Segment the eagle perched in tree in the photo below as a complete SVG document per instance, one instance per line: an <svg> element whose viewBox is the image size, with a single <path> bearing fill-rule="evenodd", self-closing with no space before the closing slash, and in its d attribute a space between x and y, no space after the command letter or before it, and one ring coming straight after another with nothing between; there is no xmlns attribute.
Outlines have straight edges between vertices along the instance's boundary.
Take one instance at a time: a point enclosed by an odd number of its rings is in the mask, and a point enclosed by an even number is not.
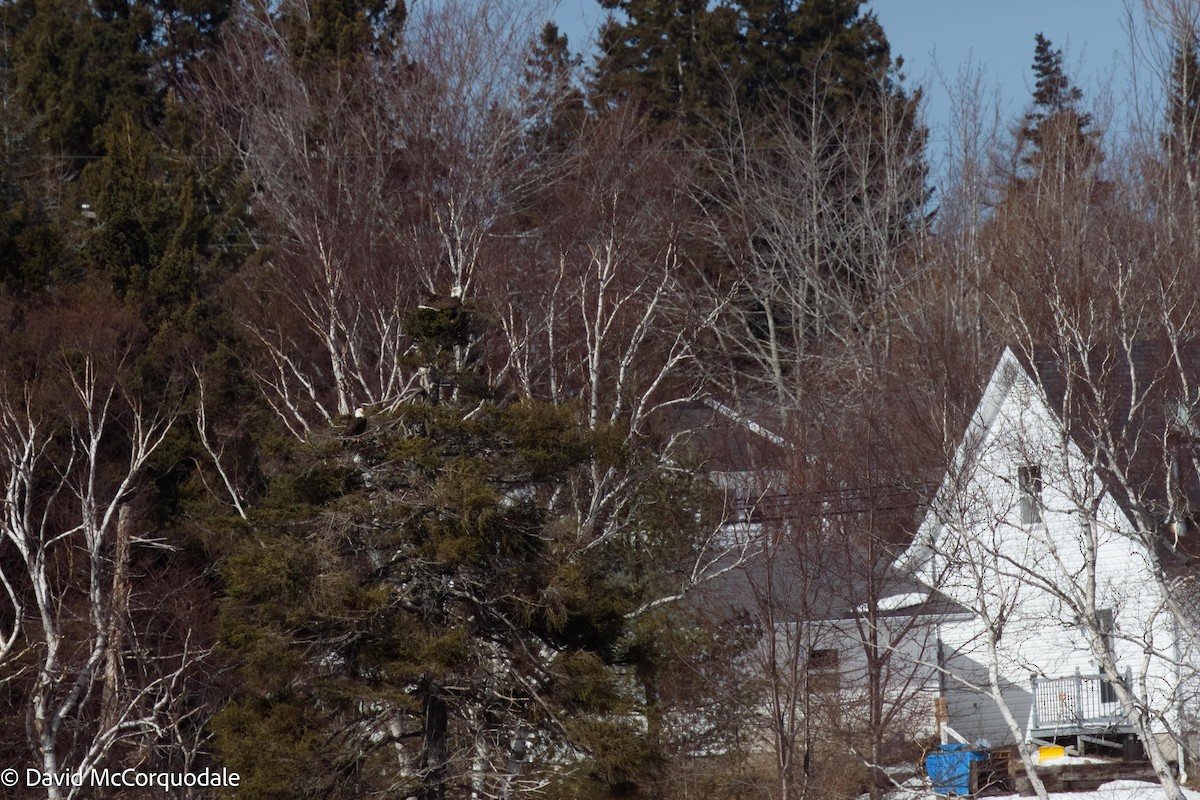
<svg viewBox="0 0 1200 800"><path fill-rule="evenodd" d="M359 407L355 409L354 416L348 421L343 433L343 437L350 438L361 436L367 428L367 420L364 408Z"/></svg>

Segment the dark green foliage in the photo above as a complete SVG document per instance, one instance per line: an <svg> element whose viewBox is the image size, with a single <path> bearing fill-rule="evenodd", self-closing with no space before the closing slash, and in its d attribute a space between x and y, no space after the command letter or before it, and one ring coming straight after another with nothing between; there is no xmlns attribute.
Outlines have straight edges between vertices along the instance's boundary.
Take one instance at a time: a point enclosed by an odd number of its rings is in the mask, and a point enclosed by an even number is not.
<svg viewBox="0 0 1200 800"><path fill-rule="evenodd" d="M48 221L43 213L26 202L20 201L0 211L0 283L18 296L27 296L70 270L74 260L74 254L68 250L59 229Z"/></svg>
<svg viewBox="0 0 1200 800"><path fill-rule="evenodd" d="M77 160L105 152L102 132L107 123L124 115L147 127L161 122L169 89L181 83L184 69L215 42L221 24L230 14L231 0L18 0L0 9L0 27L9 32L15 92L25 109L38 117L44 151ZM72 162L71 170L78 173L85 161Z"/></svg>
<svg viewBox="0 0 1200 800"><path fill-rule="evenodd" d="M612 16L602 29L600 43L602 55L596 66L595 94L605 103L633 102L645 104L653 116L660 120L696 124L728 106L728 85L722 69L736 62L739 40L736 11L724 2L710 10L707 0L605 0L604 7L620 12L623 20Z"/></svg>
<svg viewBox="0 0 1200 800"><path fill-rule="evenodd" d="M223 713L216 727L217 745L255 743L244 755L244 762L254 767L242 773L237 796L257 800L273 798L325 798L358 796L353 763L333 763L324 759L320 749L319 712L302 701L298 703L281 701L267 707L260 703L233 703ZM298 774L310 776L310 785L300 793L281 792L278 787L295 785Z"/></svg>
<svg viewBox="0 0 1200 800"><path fill-rule="evenodd" d="M51 281L74 272L74 253L69 241L72 231L60 224L61 218L52 210L57 200L53 178L60 165L39 150L40 130L35 117L16 102L17 84L13 54L15 34L0 23L0 122L0 286L17 296L25 299Z"/></svg>
<svg viewBox="0 0 1200 800"><path fill-rule="evenodd" d="M1167 111L1167 130L1162 144L1169 157L1190 163L1200 155L1200 54L1195 32L1184 31L1177 42L1172 68L1170 92Z"/></svg>
<svg viewBox="0 0 1200 800"><path fill-rule="evenodd" d="M1036 110L1030 120L1033 126L1051 114L1075 108L1082 99L1082 91L1077 87L1073 86L1064 71L1063 53L1061 49L1054 49L1051 42L1042 34L1035 34L1035 52L1033 66L1035 85L1033 99ZM1090 116L1085 116L1081 121L1082 126L1090 123Z"/></svg>
<svg viewBox="0 0 1200 800"><path fill-rule="evenodd" d="M482 735L492 771L513 760L530 777L557 766L545 761L566 741L587 754L594 778L609 786L631 786L647 774L657 756L647 754L641 729L628 718L643 707L630 679L638 656L627 615L661 587L662 564L685 555L696 513L664 509L690 500L688 480L640 482L627 535L591 543L576 510L589 468L621 467L600 455L605 437L580 426L572 409L532 403L482 407L466 419L461 406L450 402L402 406L391 414L374 415L368 435L352 442L293 447L278 464L267 494L251 514L250 528L223 567L227 596L221 613L224 648L243 663L243 694L215 723L224 760L247 777L246 797L307 797L352 783L362 793L398 784L404 793L433 797L449 791L447 775L469 776L470 761L458 759ZM303 758L329 769L278 770L278 761ZM304 724L292 733L275 725L302 712ZM274 739L269 754L252 743L269 729ZM409 759L408 773L397 766L397 746Z"/></svg>
<svg viewBox="0 0 1200 800"><path fill-rule="evenodd" d="M597 433L581 430L575 426L575 410L568 406L558 406L533 402L528 402L508 407L506 411L511 441L517 455L526 465L531 478L541 481L552 481L568 472L570 467L592 457L599 449Z"/></svg>
<svg viewBox="0 0 1200 800"><path fill-rule="evenodd" d="M221 314L213 288L230 263L230 252L217 246L227 240L240 210L236 195L226 194L233 206L223 206L217 192L232 187L209 184L211 173L187 156L186 112L173 100L167 101L164 127L152 132L124 114L106 124L102 138L104 156L88 163L73 191L78 207L86 203L89 216L79 218L71 229L77 241L77 274L52 276L62 281L85 280L107 284L107 289L147 326L149 336L141 348L129 354L126 379L130 387L153 397L167 408L195 407L196 368L210 386L208 401L235 398L227 392L238 385L241 366L226 359L220 371L199 368L238 335L233 323ZM210 461L189 425L177 426L154 456L155 517L164 523L210 492L202 472ZM239 423L223 419L224 404L209 408L210 421L229 429ZM247 394L243 383L237 417L247 417L257 400ZM252 463L245 435L238 438L238 461ZM234 441L223 439L222 448L231 449Z"/></svg>
<svg viewBox="0 0 1200 800"><path fill-rule="evenodd" d="M407 9L403 0L392 3L387 0L315 0L303 7L285 2L279 11L285 26L292 56L303 69L316 72L337 70L356 60L368 49L394 42L406 21Z"/></svg>
<svg viewBox="0 0 1200 800"><path fill-rule="evenodd" d="M4 28L19 32L13 40L13 73L16 79L17 94L26 110L40 118L39 130L46 152L69 157L87 157L102 151L101 132L106 122L123 113L142 123L153 119L156 99L149 76L153 24L147 6L117 0L93 5L85 0L23 0L3 7ZM78 161L72 168L77 171L83 164Z"/></svg>
<svg viewBox="0 0 1200 800"><path fill-rule="evenodd" d="M105 157L84 169L80 189L96 216L84 250L85 261L92 274L108 275L117 294L128 298L157 322L190 304L195 298L202 255L205 251L211 223L201 206L201 191L188 171L172 174L167 156L148 133L126 116L109 125L104 136Z"/></svg>
<svg viewBox="0 0 1200 800"><path fill-rule="evenodd" d="M405 319L405 332L419 343L426 358L430 358L436 352L466 346L471 340L471 316L456 301L447 304L431 305L423 305L409 312Z"/></svg>
<svg viewBox="0 0 1200 800"><path fill-rule="evenodd" d="M584 93L577 83L579 58L571 53L567 37L552 23L546 23L528 57L523 88L525 112L530 121L525 144L536 156L564 153L577 135L587 116Z"/></svg>
<svg viewBox="0 0 1200 800"><path fill-rule="evenodd" d="M1020 135L1020 144L1025 150L1022 161L1039 171L1048 168L1067 173L1087 168L1099 162L1101 154L1095 142L1095 136L1091 129L1092 116L1081 108L1083 92L1072 83L1065 71L1062 49L1054 49L1049 39L1039 33L1035 37L1033 108L1025 116Z"/></svg>
<svg viewBox="0 0 1200 800"><path fill-rule="evenodd" d="M896 91L892 78L893 66L886 37L873 14L861 12L861 0L724 0L713 5L703 0L601 0L604 6L620 13L606 24L601 39L602 56L596 66L596 94L608 104L632 101L645 104L658 120L680 122L694 134L719 121L736 108L749 118L783 107L803 108L815 95L824 111L841 112L866 98Z"/></svg>
<svg viewBox="0 0 1200 800"><path fill-rule="evenodd" d="M223 205L214 193L235 188L219 175L214 183L194 157L190 114L167 89L160 59L173 62L176 72L212 41L228 10L228 0L189 0L179 5L129 2L29 2L8 3L0 12L0 27L5 47L0 69L0 88L6 99L0 121L3 131L0 158L0 250L4 255L2 281L10 290L27 295L49 285L101 274L110 276L117 292L136 301L155 326L195 300L200 265L213 256L212 244L241 204Z"/></svg>
<svg viewBox="0 0 1200 800"><path fill-rule="evenodd" d="M861 0L805 0L781 3L777 0L741 0L747 54L746 87L747 108L752 111L764 111L779 103L802 102L805 95L814 91L828 93L826 102L832 111L844 110L883 93L897 91L892 80L893 65L887 38L873 13L863 13Z"/></svg>
<svg viewBox="0 0 1200 800"><path fill-rule="evenodd" d="M155 34L151 73L154 84L160 92L176 87L183 82L184 72L194 59L203 55L217 40L221 25L229 16L233 6L232 0L148 0L147 4L154 21Z"/></svg>

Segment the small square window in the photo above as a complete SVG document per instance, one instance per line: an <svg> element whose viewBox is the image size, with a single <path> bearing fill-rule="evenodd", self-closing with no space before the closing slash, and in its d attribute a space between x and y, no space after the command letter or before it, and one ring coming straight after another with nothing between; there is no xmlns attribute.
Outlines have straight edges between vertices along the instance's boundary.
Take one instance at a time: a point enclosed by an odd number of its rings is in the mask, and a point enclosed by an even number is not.
<svg viewBox="0 0 1200 800"><path fill-rule="evenodd" d="M840 687L840 668L839 653L837 649L814 648L810 651L807 665L809 684L815 691L837 691Z"/></svg>
<svg viewBox="0 0 1200 800"><path fill-rule="evenodd" d="M808 664L808 668L813 671L820 671L837 670L839 667L839 653L837 649L821 649L815 648L810 651Z"/></svg>
<svg viewBox="0 0 1200 800"><path fill-rule="evenodd" d="M1103 638L1106 649L1111 653L1114 651L1115 644L1114 631L1114 618L1112 609L1108 608L1102 608L1095 611L1095 618L1097 630Z"/></svg>
<svg viewBox="0 0 1200 800"><path fill-rule="evenodd" d="M1041 465L1026 465L1018 468L1018 484L1020 492L1020 513L1021 523L1026 525L1042 522L1042 493L1043 487Z"/></svg>

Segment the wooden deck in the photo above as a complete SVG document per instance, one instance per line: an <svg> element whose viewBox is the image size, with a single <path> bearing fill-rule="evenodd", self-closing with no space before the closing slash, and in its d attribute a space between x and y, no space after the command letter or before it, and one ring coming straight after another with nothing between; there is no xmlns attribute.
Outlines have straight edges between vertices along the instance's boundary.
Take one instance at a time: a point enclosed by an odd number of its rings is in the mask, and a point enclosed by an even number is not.
<svg viewBox="0 0 1200 800"><path fill-rule="evenodd" d="M1036 770L1049 792L1077 791L1092 791L1104 784L1116 780L1136 780L1158 782L1158 778L1149 762L1109 762L1097 764L1057 764L1051 763L1037 766ZM1020 796L1033 796L1034 792L1028 776L1018 760L1017 772L1013 777L1013 787Z"/></svg>
<svg viewBox="0 0 1200 800"><path fill-rule="evenodd" d="M1101 763L1049 763L1034 767L1049 792L1091 791L1114 780L1140 780L1158 783L1158 779L1148 761L1106 761ZM991 750L987 761L971 764L971 786L975 796L983 797L1016 793L1022 796L1034 796L1032 785L1015 747L1004 747Z"/></svg>
<svg viewBox="0 0 1200 800"><path fill-rule="evenodd" d="M1098 674L1082 674L1077 670L1075 675L1055 678L1033 678L1031 683L1032 701L1026 733L1027 741L1066 736L1112 733L1132 733L1132 728L1109 680ZM1131 675L1126 674L1125 680L1129 686Z"/></svg>

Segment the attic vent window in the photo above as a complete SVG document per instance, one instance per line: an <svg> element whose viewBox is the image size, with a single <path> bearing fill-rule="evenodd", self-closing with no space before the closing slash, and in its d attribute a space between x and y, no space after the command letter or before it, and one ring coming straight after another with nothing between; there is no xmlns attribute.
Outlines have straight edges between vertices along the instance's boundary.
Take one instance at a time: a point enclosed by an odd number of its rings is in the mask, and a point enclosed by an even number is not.
<svg viewBox="0 0 1200 800"><path fill-rule="evenodd" d="M1027 525L1042 522L1042 496L1043 486L1041 465L1026 465L1018 468L1018 485L1020 493L1020 519L1022 524Z"/></svg>
<svg viewBox="0 0 1200 800"><path fill-rule="evenodd" d="M1029 380L1023 378L1018 378L1014 384L1014 392L1016 397L1023 405L1027 405L1031 402L1033 394L1033 388Z"/></svg>

